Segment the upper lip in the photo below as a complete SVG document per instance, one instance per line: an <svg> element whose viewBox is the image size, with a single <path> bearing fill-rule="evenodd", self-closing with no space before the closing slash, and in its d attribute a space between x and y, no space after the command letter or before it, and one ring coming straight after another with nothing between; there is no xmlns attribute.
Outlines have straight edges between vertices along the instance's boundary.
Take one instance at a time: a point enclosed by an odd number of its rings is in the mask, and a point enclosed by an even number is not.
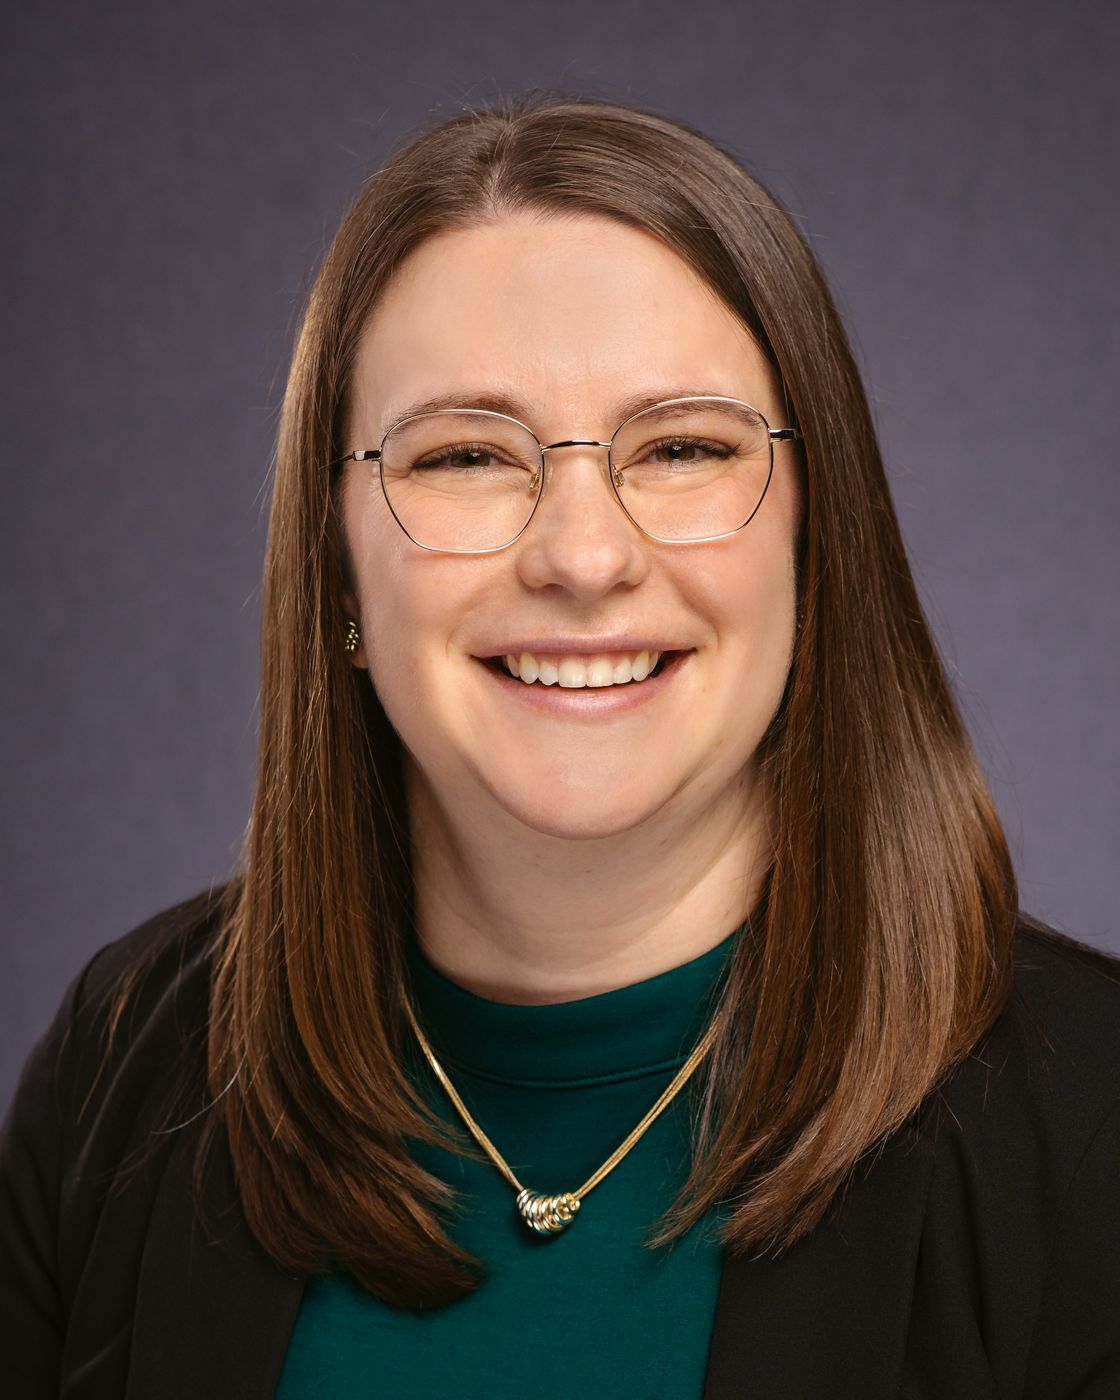
<svg viewBox="0 0 1120 1400"><path fill-rule="evenodd" d="M495 643L487 643L484 648L475 653L481 660L500 656L525 653L538 654L595 655L612 652L629 652L654 651L665 652L689 650L690 648L675 642L657 638L648 634L626 633L590 638L586 636L532 636Z"/></svg>

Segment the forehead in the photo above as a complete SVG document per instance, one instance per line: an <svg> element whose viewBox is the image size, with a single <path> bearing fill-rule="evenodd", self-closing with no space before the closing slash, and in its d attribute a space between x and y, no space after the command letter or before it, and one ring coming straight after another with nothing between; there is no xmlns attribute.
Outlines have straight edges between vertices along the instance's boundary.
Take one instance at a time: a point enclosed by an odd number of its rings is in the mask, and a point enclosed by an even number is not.
<svg viewBox="0 0 1120 1400"><path fill-rule="evenodd" d="M368 429L383 428L415 404L452 394L465 404L500 395L525 405L547 432L549 417L566 420L563 433L596 419L596 431L607 431L623 406L640 394L719 393L773 408L774 376L748 328L686 261L651 234L602 216L567 218L516 216L436 235L419 246L398 269L373 310L362 335L351 388L352 415Z"/></svg>

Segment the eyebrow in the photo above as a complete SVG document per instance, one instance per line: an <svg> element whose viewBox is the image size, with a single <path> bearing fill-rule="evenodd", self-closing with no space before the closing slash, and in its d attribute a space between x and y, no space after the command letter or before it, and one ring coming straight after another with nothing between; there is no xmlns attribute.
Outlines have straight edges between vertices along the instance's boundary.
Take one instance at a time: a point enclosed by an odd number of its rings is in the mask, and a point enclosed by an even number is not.
<svg viewBox="0 0 1120 1400"><path fill-rule="evenodd" d="M503 414L530 426L531 409L527 403L510 394L492 390L447 392L418 400L406 406L392 416L383 430L385 434L405 419L421 414L452 409L474 409ZM738 397L721 390L669 386L649 392L629 396L615 404L615 425L619 425L632 416L665 400L695 397L709 398Z"/></svg>

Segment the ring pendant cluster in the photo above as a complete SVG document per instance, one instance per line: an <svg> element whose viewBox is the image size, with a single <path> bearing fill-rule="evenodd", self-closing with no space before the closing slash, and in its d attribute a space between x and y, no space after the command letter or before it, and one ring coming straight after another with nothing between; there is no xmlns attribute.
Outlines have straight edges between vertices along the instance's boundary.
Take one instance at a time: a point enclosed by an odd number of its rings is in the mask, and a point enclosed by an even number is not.
<svg viewBox="0 0 1120 1400"><path fill-rule="evenodd" d="M405 997L405 1007L414 1032L429 1064L473 1136L516 1193L516 1205L520 1216L528 1228L540 1235L551 1236L565 1230L573 1221L580 1208L583 1198L619 1164L688 1081L712 1045L718 1029L718 1017L714 1017L696 1046L667 1087L633 1130L600 1167L575 1191L548 1194L532 1191L520 1181L483 1130L475 1120L443 1070L419 1024L409 1001Z"/></svg>

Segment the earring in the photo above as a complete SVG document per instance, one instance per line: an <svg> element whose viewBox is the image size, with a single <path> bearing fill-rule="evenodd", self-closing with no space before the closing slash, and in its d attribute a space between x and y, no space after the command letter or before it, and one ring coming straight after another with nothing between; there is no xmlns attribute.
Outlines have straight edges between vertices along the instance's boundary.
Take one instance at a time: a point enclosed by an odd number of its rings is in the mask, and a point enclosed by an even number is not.
<svg viewBox="0 0 1120 1400"><path fill-rule="evenodd" d="M344 647L347 653L351 654L357 649L360 638L360 633L355 623L352 619L348 619L344 643Z"/></svg>

